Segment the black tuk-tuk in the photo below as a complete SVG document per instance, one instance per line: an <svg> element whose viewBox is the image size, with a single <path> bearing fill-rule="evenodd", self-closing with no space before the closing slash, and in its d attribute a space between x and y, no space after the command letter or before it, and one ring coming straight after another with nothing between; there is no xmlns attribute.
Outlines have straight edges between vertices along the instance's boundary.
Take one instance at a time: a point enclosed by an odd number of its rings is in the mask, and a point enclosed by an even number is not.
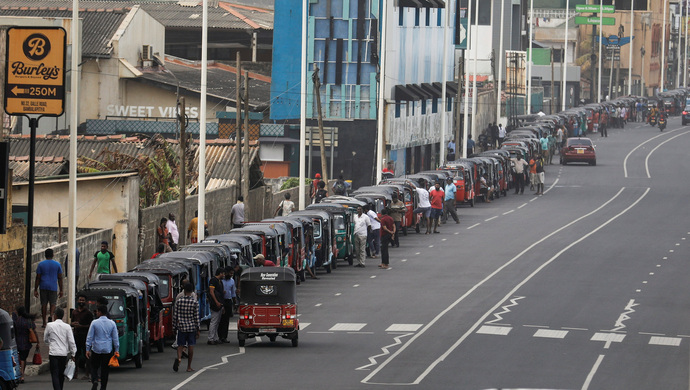
<svg viewBox="0 0 690 390"><path fill-rule="evenodd" d="M237 334L239 346L244 346L246 339L264 335L268 336L271 342L275 342L278 336L291 340L293 348L298 346L298 337L299 321L297 317L296 290L296 274L292 268L282 267L256 267L245 270L240 277L240 288L242 292L239 305L239 317L237 325Z"/></svg>
<svg viewBox="0 0 690 390"><path fill-rule="evenodd" d="M18 352L15 336L15 331L12 318L7 311L0 309L0 337L3 341L3 345L0 349L0 388L4 390L16 388L18 381L21 376Z"/></svg>

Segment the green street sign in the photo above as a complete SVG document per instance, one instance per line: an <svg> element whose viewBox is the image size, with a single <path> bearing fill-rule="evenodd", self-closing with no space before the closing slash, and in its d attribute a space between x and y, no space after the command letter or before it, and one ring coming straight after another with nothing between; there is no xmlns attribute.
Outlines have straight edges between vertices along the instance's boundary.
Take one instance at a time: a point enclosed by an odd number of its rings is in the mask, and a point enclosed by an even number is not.
<svg viewBox="0 0 690 390"><path fill-rule="evenodd" d="M576 12L585 13L600 13L598 12L607 13L615 13L615 5L603 5L600 9L600 5L576 5Z"/></svg>
<svg viewBox="0 0 690 390"><path fill-rule="evenodd" d="M468 39L469 34L468 23L468 18L460 18L460 23L458 27L458 30L456 34L456 48L459 49L464 50L468 49Z"/></svg>
<svg viewBox="0 0 690 390"><path fill-rule="evenodd" d="M602 17L604 18L597 17L593 17L575 16L575 23L581 25L583 24L588 25L599 25L601 21L602 25L615 25L615 17Z"/></svg>

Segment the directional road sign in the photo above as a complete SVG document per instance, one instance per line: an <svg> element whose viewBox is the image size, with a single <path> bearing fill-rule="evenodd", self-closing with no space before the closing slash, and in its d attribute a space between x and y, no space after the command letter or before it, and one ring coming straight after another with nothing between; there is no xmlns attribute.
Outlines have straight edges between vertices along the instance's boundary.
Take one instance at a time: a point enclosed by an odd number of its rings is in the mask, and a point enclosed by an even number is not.
<svg viewBox="0 0 690 390"><path fill-rule="evenodd" d="M600 5L588 5L582 4L584 5L576 5L576 12L583 13L615 13L615 6L611 5L603 5L600 9Z"/></svg>
<svg viewBox="0 0 690 390"><path fill-rule="evenodd" d="M6 72L4 109L10 115L23 115L34 114L46 116L60 116L64 112L65 84L65 68L66 34L63 28L10 27L7 31Z"/></svg>
<svg viewBox="0 0 690 390"><path fill-rule="evenodd" d="M457 35L458 42L456 42L456 48L459 49L466 50L468 47L468 18L460 18L460 22L458 30L458 37Z"/></svg>
<svg viewBox="0 0 690 390"><path fill-rule="evenodd" d="M615 17L605 17L601 18L599 17L595 17L575 16L575 24L583 25L598 25L601 23L604 25L615 25Z"/></svg>

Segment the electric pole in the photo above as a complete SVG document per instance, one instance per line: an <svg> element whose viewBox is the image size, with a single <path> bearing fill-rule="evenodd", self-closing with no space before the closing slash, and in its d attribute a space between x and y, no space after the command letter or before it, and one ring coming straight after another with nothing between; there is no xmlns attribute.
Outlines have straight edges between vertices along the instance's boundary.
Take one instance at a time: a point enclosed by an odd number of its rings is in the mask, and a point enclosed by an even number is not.
<svg viewBox="0 0 690 390"><path fill-rule="evenodd" d="M316 65L313 75L314 89L318 115L318 127L320 142L320 153L322 176L323 180L326 185L326 190L328 190L327 162L325 152L325 143L323 126L322 111L320 93L320 86L319 69Z"/></svg>
<svg viewBox="0 0 690 390"><path fill-rule="evenodd" d="M178 110L177 114L180 128L180 156L179 191L179 213L178 220L180 229L184 232L186 225L186 128L187 122L185 102L185 98L181 97L178 104ZM186 234L180 234L179 236L178 245L181 247L185 245Z"/></svg>

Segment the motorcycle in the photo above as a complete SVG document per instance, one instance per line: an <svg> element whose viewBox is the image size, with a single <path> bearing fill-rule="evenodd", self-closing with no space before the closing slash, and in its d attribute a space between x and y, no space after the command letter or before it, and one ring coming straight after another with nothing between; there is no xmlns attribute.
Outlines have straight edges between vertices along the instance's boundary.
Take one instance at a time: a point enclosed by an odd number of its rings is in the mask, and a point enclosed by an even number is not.
<svg viewBox="0 0 690 390"><path fill-rule="evenodd" d="M652 115L650 119L649 120L649 124L653 127L655 127L657 124L657 120L656 115Z"/></svg>
<svg viewBox="0 0 690 390"><path fill-rule="evenodd" d="M658 121L659 123L659 127L660 131L663 131L665 129L666 125L666 120L665 116L661 116Z"/></svg>

